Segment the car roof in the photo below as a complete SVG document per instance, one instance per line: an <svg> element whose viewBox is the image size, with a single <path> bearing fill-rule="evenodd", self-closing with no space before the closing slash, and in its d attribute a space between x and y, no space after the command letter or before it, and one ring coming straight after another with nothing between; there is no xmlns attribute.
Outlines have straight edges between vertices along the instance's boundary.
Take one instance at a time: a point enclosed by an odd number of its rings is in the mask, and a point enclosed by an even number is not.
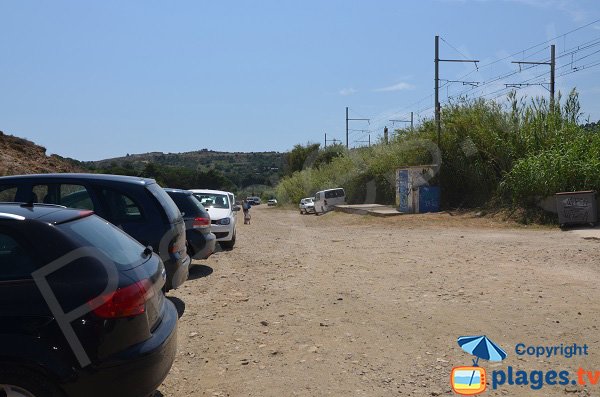
<svg viewBox="0 0 600 397"><path fill-rule="evenodd" d="M34 203L36 204L8 203L0 203L0 220L6 219L15 220L42 220L48 223L60 223L73 218L78 218L86 214L90 214L93 212L86 210L81 210L68 208L56 205Z"/></svg>
<svg viewBox="0 0 600 397"><path fill-rule="evenodd" d="M325 189L317 192L317 193L319 192L323 192L337 190L345 190L342 188L332 188L330 189Z"/></svg>
<svg viewBox="0 0 600 397"><path fill-rule="evenodd" d="M48 174L35 174L19 175L0 177L0 182L6 182L31 179L43 179L47 180L58 179L98 180L106 181L132 183L136 183L144 185L147 185L156 183L155 179L132 176L105 174L83 173L50 173Z"/></svg>
<svg viewBox="0 0 600 397"><path fill-rule="evenodd" d="M192 195L193 193L191 191L182 189L170 188L164 188L164 190L168 193L177 194Z"/></svg>
<svg viewBox="0 0 600 397"><path fill-rule="evenodd" d="M232 194L233 196L233 193L225 191L208 189L190 189L188 190L194 193L200 193L219 194Z"/></svg>

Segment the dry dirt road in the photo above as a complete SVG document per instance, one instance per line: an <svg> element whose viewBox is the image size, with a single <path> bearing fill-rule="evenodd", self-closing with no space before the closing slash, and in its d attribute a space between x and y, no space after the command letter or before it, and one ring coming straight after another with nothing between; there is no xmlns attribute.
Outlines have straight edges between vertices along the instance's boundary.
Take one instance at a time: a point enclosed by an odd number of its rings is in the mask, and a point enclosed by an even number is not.
<svg viewBox="0 0 600 397"><path fill-rule="evenodd" d="M600 371L600 240L547 228L527 228L488 219L446 214L406 216L385 219L336 213L302 216L295 211L262 206L253 208L252 225L238 224L238 243L232 251L219 252L192 268L189 282L169 296L184 309L179 326L179 353L167 378L157 392L158 396L409 396L452 395L449 378L452 367L471 364L472 357L457 346L458 335L487 335L509 354L501 363L479 362L488 371L488 383L494 370L568 370L573 380L579 367ZM596 386L544 385L542 389L505 384L493 390L490 382L486 395L537 396L600 396L600 380ZM588 356L538 358L514 353L519 342L527 346L588 345Z"/></svg>

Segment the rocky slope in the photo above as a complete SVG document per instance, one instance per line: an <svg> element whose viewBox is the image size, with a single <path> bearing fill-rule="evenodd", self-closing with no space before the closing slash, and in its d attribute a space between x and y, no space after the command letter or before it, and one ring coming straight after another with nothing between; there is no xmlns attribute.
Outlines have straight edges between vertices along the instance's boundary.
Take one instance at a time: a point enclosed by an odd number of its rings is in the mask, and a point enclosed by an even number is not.
<svg viewBox="0 0 600 397"><path fill-rule="evenodd" d="M44 173L57 172L82 172L83 168L79 166L76 160L64 158L57 155L46 155L46 148L38 145L26 139L6 134L0 131L0 176L22 174Z"/></svg>

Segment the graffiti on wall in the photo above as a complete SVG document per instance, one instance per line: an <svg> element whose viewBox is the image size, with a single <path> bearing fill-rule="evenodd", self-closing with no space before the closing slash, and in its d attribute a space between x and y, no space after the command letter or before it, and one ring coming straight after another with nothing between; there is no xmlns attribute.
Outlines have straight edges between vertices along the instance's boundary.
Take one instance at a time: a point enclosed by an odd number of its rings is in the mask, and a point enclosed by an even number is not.
<svg viewBox="0 0 600 397"><path fill-rule="evenodd" d="M592 202L588 198L584 197L568 196L561 200L562 204L559 208L562 212L563 217L570 222L582 222L584 223L588 221L592 207Z"/></svg>

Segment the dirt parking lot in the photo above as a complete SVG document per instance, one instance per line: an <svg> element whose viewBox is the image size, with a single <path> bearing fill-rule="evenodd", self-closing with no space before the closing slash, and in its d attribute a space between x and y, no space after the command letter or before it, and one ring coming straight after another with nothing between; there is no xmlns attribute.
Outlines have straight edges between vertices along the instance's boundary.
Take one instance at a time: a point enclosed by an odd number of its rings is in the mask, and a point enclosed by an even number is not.
<svg viewBox="0 0 600 397"><path fill-rule="evenodd" d="M179 327L179 351L172 370L157 394L165 396L411 396L451 395L450 373L453 366L470 365L472 357L457 345L458 335L486 335L508 352L507 359L499 363L479 361L489 374L495 370L569 370L573 380L579 367L600 371L600 240L548 228L530 228L467 215L436 214L380 218L333 213L318 217L262 205L252 209L253 217L251 226L238 221L238 243L233 251L219 252L192 268L189 282L169 296L184 310ZM596 386L548 385L537 391L528 386L503 385L492 391L489 384L487 395L540 396L600 396L600 380ZM536 346L588 344L588 356L538 358L514 353L517 343Z"/></svg>

